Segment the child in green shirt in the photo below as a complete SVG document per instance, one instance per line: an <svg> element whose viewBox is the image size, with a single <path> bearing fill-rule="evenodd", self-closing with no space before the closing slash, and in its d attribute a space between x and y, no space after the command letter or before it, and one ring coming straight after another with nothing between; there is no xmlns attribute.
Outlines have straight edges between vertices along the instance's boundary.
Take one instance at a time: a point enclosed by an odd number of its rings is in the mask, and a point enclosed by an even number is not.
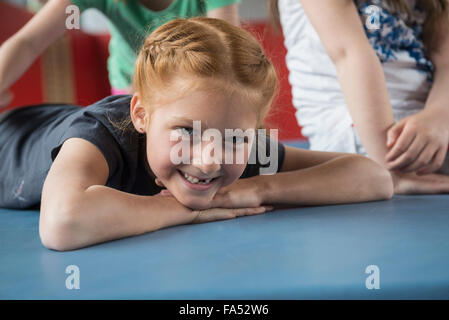
<svg viewBox="0 0 449 320"><path fill-rule="evenodd" d="M108 71L113 94L128 93L132 92L131 82L136 54L139 50L145 35L166 22L178 18L185 18L197 16L207 16L215 18L220 18L237 25L239 24L238 9L239 0L125 0L50 0L26 25L0 47L0 108L5 107L11 102L12 96L8 89L12 86L46 48L63 35L66 30L67 8L73 4L83 11L89 8L95 8L102 12L109 20L111 36L109 47Z"/></svg>

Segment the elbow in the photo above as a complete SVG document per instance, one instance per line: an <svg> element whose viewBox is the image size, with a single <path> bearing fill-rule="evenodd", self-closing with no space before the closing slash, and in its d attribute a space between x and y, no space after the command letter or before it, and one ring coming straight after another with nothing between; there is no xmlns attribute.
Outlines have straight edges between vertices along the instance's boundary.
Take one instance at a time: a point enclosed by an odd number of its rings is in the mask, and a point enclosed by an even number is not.
<svg viewBox="0 0 449 320"><path fill-rule="evenodd" d="M41 215L39 225L39 234L42 245L51 250L60 251L69 251L77 248L75 234L76 236L77 223L75 219L75 215L71 213L74 211L60 209L62 210L41 210Z"/></svg>
<svg viewBox="0 0 449 320"><path fill-rule="evenodd" d="M345 47L341 46L336 46L338 47L330 48L326 48L326 51L329 57L334 64L334 65L338 67L338 65L342 63L342 61L344 61L348 54L348 50Z"/></svg>
<svg viewBox="0 0 449 320"><path fill-rule="evenodd" d="M376 193L378 200L388 200L392 198L394 194L394 187L392 178L390 172L384 168L379 165L377 166L381 167L376 176L377 177L376 186Z"/></svg>
<svg viewBox="0 0 449 320"><path fill-rule="evenodd" d="M335 66L338 73L341 69L350 68L354 68L354 66L361 66L374 62L378 61L377 57L374 51L368 42L363 44L339 44L335 46L326 48L326 51L329 57Z"/></svg>
<svg viewBox="0 0 449 320"><path fill-rule="evenodd" d="M375 161L363 156L359 155L354 155L354 157L357 157L359 173L355 173L364 179L361 181L360 185L365 186L360 189L363 190L363 196L367 201L386 200L391 199L394 193L394 189L393 182L390 172Z"/></svg>

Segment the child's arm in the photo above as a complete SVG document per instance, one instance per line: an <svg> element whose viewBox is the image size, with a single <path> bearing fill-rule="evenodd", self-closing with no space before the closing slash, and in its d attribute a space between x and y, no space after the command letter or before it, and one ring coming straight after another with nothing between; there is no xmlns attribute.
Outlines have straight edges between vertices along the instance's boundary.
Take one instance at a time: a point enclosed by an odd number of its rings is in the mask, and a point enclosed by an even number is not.
<svg viewBox="0 0 449 320"><path fill-rule="evenodd" d="M395 124L383 71L380 62L368 41L361 22L360 17L352 0L335 0L331 1L317 0L302 0L301 2L308 17L318 34L326 50L336 67L339 82L347 105L356 129L369 156L386 167L385 156L387 154L386 135L388 128Z"/></svg>
<svg viewBox="0 0 449 320"><path fill-rule="evenodd" d="M238 9L238 3L234 3L234 4L211 10L207 12L207 17L221 19L231 23L238 26L240 25L240 21Z"/></svg>
<svg viewBox="0 0 449 320"><path fill-rule="evenodd" d="M425 109L416 114L401 120L389 130L388 135L390 142L388 147L392 147L386 158L391 169L400 169L401 171L408 172L418 170L418 174L427 174L435 171L439 169L443 163L447 152L449 141L449 32L442 32L442 36L438 48L429 53L435 68L434 78L432 88L426 102ZM442 30L448 29L448 24L444 22L441 26Z"/></svg>
<svg viewBox="0 0 449 320"><path fill-rule="evenodd" d="M194 211L182 205L173 197L153 196L140 196L123 192L104 186L109 175L109 170L107 162L102 153L92 144L84 139L72 138L66 141L61 148L48 174L43 187L39 228L42 243L48 248L62 251L75 249L102 242L145 233L173 225L205 222L233 218L238 216L262 213L270 209L264 207L229 209L213 209L202 211Z"/></svg>
<svg viewBox="0 0 449 320"><path fill-rule="evenodd" d="M0 50L0 108L6 106L10 101L10 94L7 92L10 87L28 68L34 61L44 50L64 33L66 29L65 24L66 15L65 10L72 3L68 0L51 0L23 27L19 31L1 45Z"/></svg>
<svg viewBox="0 0 449 320"><path fill-rule="evenodd" d="M248 206L257 206L261 204L312 205L321 205L381 200L391 198L393 191L393 186L390 174L377 163L363 156L349 154L314 151L285 147L285 158L280 172L273 175L262 175L239 180L228 186L221 189L214 198L215 206L233 207Z"/></svg>
<svg viewBox="0 0 449 320"><path fill-rule="evenodd" d="M312 24L316 30L328 54L336 66L338 78L350 113L356 129L369 156L386 168L391 168L386 158L391 143L387 145L387 132L394 124L394 119L383 72L380 62L367 39L356 8L352 0L336 0L332 1L318 0L301 0L305 11ZM414 173L400 174L392 172L395 193L407 194L412 193L437 193L449 191L449 180L445 177L437 175L430 177L417 177Z"/></svg>

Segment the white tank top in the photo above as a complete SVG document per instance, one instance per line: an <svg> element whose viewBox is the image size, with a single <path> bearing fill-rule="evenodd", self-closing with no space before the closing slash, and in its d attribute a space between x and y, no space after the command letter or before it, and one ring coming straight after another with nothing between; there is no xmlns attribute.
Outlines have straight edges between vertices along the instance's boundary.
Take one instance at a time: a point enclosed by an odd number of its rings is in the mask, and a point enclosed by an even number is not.
<svg viewBox="0 0 449 320"><path fill-rule="evenodd" d="M299 123L303 128L303 134L309 138L313 150L356 152L354 132L352 128L352 121L346 106L343 94L337 78L336 68L326 52L316 32L305 13L299 0L278 0L280 15L287 51L286 62L290 73L289 80L292 86L293 103L297 111L296 115ZM408 1L414 17L408 20L406 15L393 15L385 2L374 1L355 1L368 38L382 64L394 115L396 120L417 112L423 108L431 86L433 67L426 55L426 51L421 40L421 27L425 17L415 5L415 0Z"/></svg>

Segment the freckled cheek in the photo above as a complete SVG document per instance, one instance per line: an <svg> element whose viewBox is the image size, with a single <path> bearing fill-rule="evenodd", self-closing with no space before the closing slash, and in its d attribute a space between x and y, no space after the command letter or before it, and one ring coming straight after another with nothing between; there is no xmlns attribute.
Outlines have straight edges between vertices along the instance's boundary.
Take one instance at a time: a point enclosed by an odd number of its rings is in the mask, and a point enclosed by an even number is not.
<svg viewBox="0 0 449 320"><path fill-rule="evenodd" d="M225 178L223 181L223 185L227 185L230 184L238 179L243 173L245 169L246 165L242 164L234 164L230 165L225 165L223 169L225 173Z"/></svg>
<svg viewBox="0 0 449 320"><path fill-rule="evenodd" d="M161 179L166 179L170 177L173 173L176 166L171 162L170 158L171 142L169 141L165 142L159 141L154 141L152 145L150 141L147 147L147 155L150 167L157 177Z"/></svg>

